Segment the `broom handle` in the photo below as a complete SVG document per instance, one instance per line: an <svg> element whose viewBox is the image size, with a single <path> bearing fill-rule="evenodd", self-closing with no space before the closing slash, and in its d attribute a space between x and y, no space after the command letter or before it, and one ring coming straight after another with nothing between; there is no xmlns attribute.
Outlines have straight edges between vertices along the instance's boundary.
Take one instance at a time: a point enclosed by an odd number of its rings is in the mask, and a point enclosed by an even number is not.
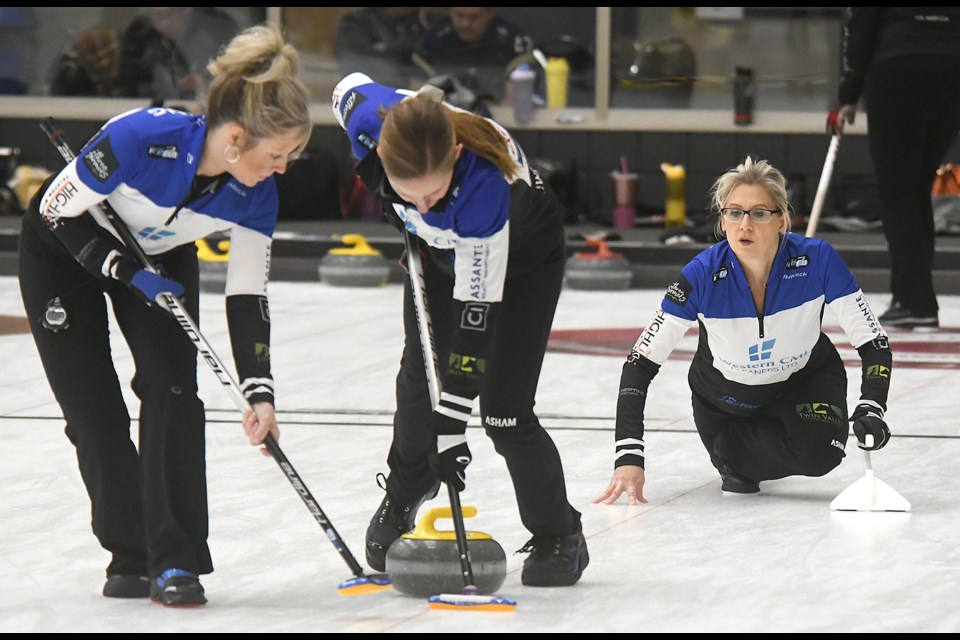
<svg viewBox="0 0 960 640"><path fill-rule="evenodd" d="M813 237L815 233L824 204L836 159L842 134L834 134L831 139L827 154L807 225L806 237Z"/></svg>
<svg viewBox="0 0 960 640"><path fill-rule="evenodd" d="M409 229L404 229L406 256L422 349L432 407L436 407L440 402L441 386L438 371L438 366L428 303L426 295L421 256ZM464 585L463 594L474 595L478 593L470 560L467 539L459 495L455 487L447 483L456 540Z"/></svg>

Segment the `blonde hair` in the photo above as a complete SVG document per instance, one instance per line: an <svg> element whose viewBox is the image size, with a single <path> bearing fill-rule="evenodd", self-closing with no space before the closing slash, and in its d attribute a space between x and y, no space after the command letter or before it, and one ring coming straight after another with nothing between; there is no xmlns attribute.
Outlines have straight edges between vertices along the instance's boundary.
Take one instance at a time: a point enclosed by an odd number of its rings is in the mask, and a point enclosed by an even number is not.
<svg viewBox="0 0 960 640"><path fill-rule="evenodd" d="M271 25L258 25L246 29L232 39L217 58L208 64L207 69L214 77L207 96L205 111L210 130L233 121L243 126L248 138L246 147L250 148L262 140L298 130L302 139L297 151L303 151L309 140L313 128L309 113L309 93L299 78L299 56L295 48L286 42L278 29Z"/></svg>
<svg viewBox="0 0 960 640"><path fill-rule="evenodd" d="M786 181L782 173L765 160L757 160L748 155L743 163L721 175L714 183L710 190L711 206L711 212L717 214L718 218L715 229L716 236L720 239L724 237L720 212L732 191L737 187L743 185L755 185L764 188L775 203L777 209L781 211L785 222L785 233L791 230L791 209L787 192Z"/></svg>
<svg viewBox="0 0 960 640"><path fill-rule="evenodd" d="M483 117L465 111L447 108L438 100L443 94L431 91L421 91L414 97L402 101L383 113L384 120L378 143L380 158L387 175L400 179L412 179L440 171L452 171L456 160L455 146L461 143L468 149L492 163L505 175L511 176L520 168L509 155L506 139Z"/></svg>

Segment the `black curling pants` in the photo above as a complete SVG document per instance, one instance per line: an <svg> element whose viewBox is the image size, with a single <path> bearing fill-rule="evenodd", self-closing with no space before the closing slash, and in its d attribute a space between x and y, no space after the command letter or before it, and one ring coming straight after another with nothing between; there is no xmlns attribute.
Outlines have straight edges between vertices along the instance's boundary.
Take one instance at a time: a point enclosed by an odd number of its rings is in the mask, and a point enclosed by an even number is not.
<svg viewBox="0 0 960 640"><path fill-rule="evenodd" d="M492 439L495 449L505 460L514 488L522 522L533 535L564 536L580 529L580 514L568 502L561 460L555 444L534 413L535 395L549 335L562 286L564 265L562 261L540 266L519 276L508 277L501 306L489 349L486 368L479 396L480 412L486 434ZM390 469L387 490L403 504L417 503L437 480L428 465L429 456L436 451L436 434L428 428L432 409L409 276L404 288L404 316L405 344L399 373L396 382L397 410L394 420L394 436L388 459ZM432 259L425 265L424 273L438 362L447 362L453 328L452 305L453 278L440 270ZM467 485L471 483L471 472L467 468ZM485 478L474 477L474 482L487 482Z"/></svg>
<svg viewBox="0 0 960 640"><path fill-rule="evenodd" d="M787 389L773 404L759 409L749 417L732 416L694 392L692 400L694 418L698 431L714 465L719 469L725 464L734 472L756 482L794 476L823 476L839 465L845 456L844 449L848 437L847 384L846 373L839 355L834 349L825 365L799 379L792 379Z"/></svg>
<svg viewBox="0 0 960 640"><path fill-rule="evenodd" d="M960 131L960 57L910 56L876 62L871 66L866 81L864 97L868 111L868 137L880 201L880 212L890 256L892 297L918 316L937 316L938 307L932 277L935 242L935 231L930 191L936 171Z"/></svg>
<svg viewBox="0 0 960 640"><path fill-rule="evenodd" d="M80 471L91 501L93 531L103 547L114 555L107 573L158 575L167 568L178 568L202 574L213 571L208 545L208 517L205 466L205 413L197 392L197 350L170 314L148 306L124 285L112 281L104 285L92 277L61 247L33 210L25 213L19 252L19 279L24 306L46 375L66 422L66 435L76 448ZM107 299L132 355L136 372L131 386L140 400L139 447L131 440L129 415L113 360L126 355L111 352ZM191 243L156 258L168 276L185 286L186 307L196 321L199 309L199 273L195 248ZM55 333L43 327L41 320L48 301L58 296L68 315L69 328Z"/></svg>

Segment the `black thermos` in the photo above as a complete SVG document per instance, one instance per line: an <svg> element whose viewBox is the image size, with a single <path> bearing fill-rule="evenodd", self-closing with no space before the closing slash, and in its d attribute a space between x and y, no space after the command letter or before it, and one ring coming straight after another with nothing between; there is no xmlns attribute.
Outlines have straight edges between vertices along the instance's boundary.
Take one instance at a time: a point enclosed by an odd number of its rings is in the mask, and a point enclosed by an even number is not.
<svg viewBox="0 0 960 640"><path fill-rule="evenodd" d="M747 125L753 122L755 87L753 76L753 69L746 67L737 66L735 70L734 89L734 121L736 125Z"/></svg>

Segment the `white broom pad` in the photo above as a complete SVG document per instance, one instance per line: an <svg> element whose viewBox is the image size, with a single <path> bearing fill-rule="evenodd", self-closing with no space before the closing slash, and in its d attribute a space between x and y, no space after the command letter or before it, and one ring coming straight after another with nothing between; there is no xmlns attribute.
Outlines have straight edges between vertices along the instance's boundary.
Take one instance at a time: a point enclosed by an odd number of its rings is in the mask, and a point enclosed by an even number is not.
<svg viewBox="0 0 960 640"><path fill-rule="evenodd" d="M865 477L859 479L838 495L831 503L830 508L836 511L873 511L906 512L912 511L910 502L885 483L868 473Z"/></svg>

